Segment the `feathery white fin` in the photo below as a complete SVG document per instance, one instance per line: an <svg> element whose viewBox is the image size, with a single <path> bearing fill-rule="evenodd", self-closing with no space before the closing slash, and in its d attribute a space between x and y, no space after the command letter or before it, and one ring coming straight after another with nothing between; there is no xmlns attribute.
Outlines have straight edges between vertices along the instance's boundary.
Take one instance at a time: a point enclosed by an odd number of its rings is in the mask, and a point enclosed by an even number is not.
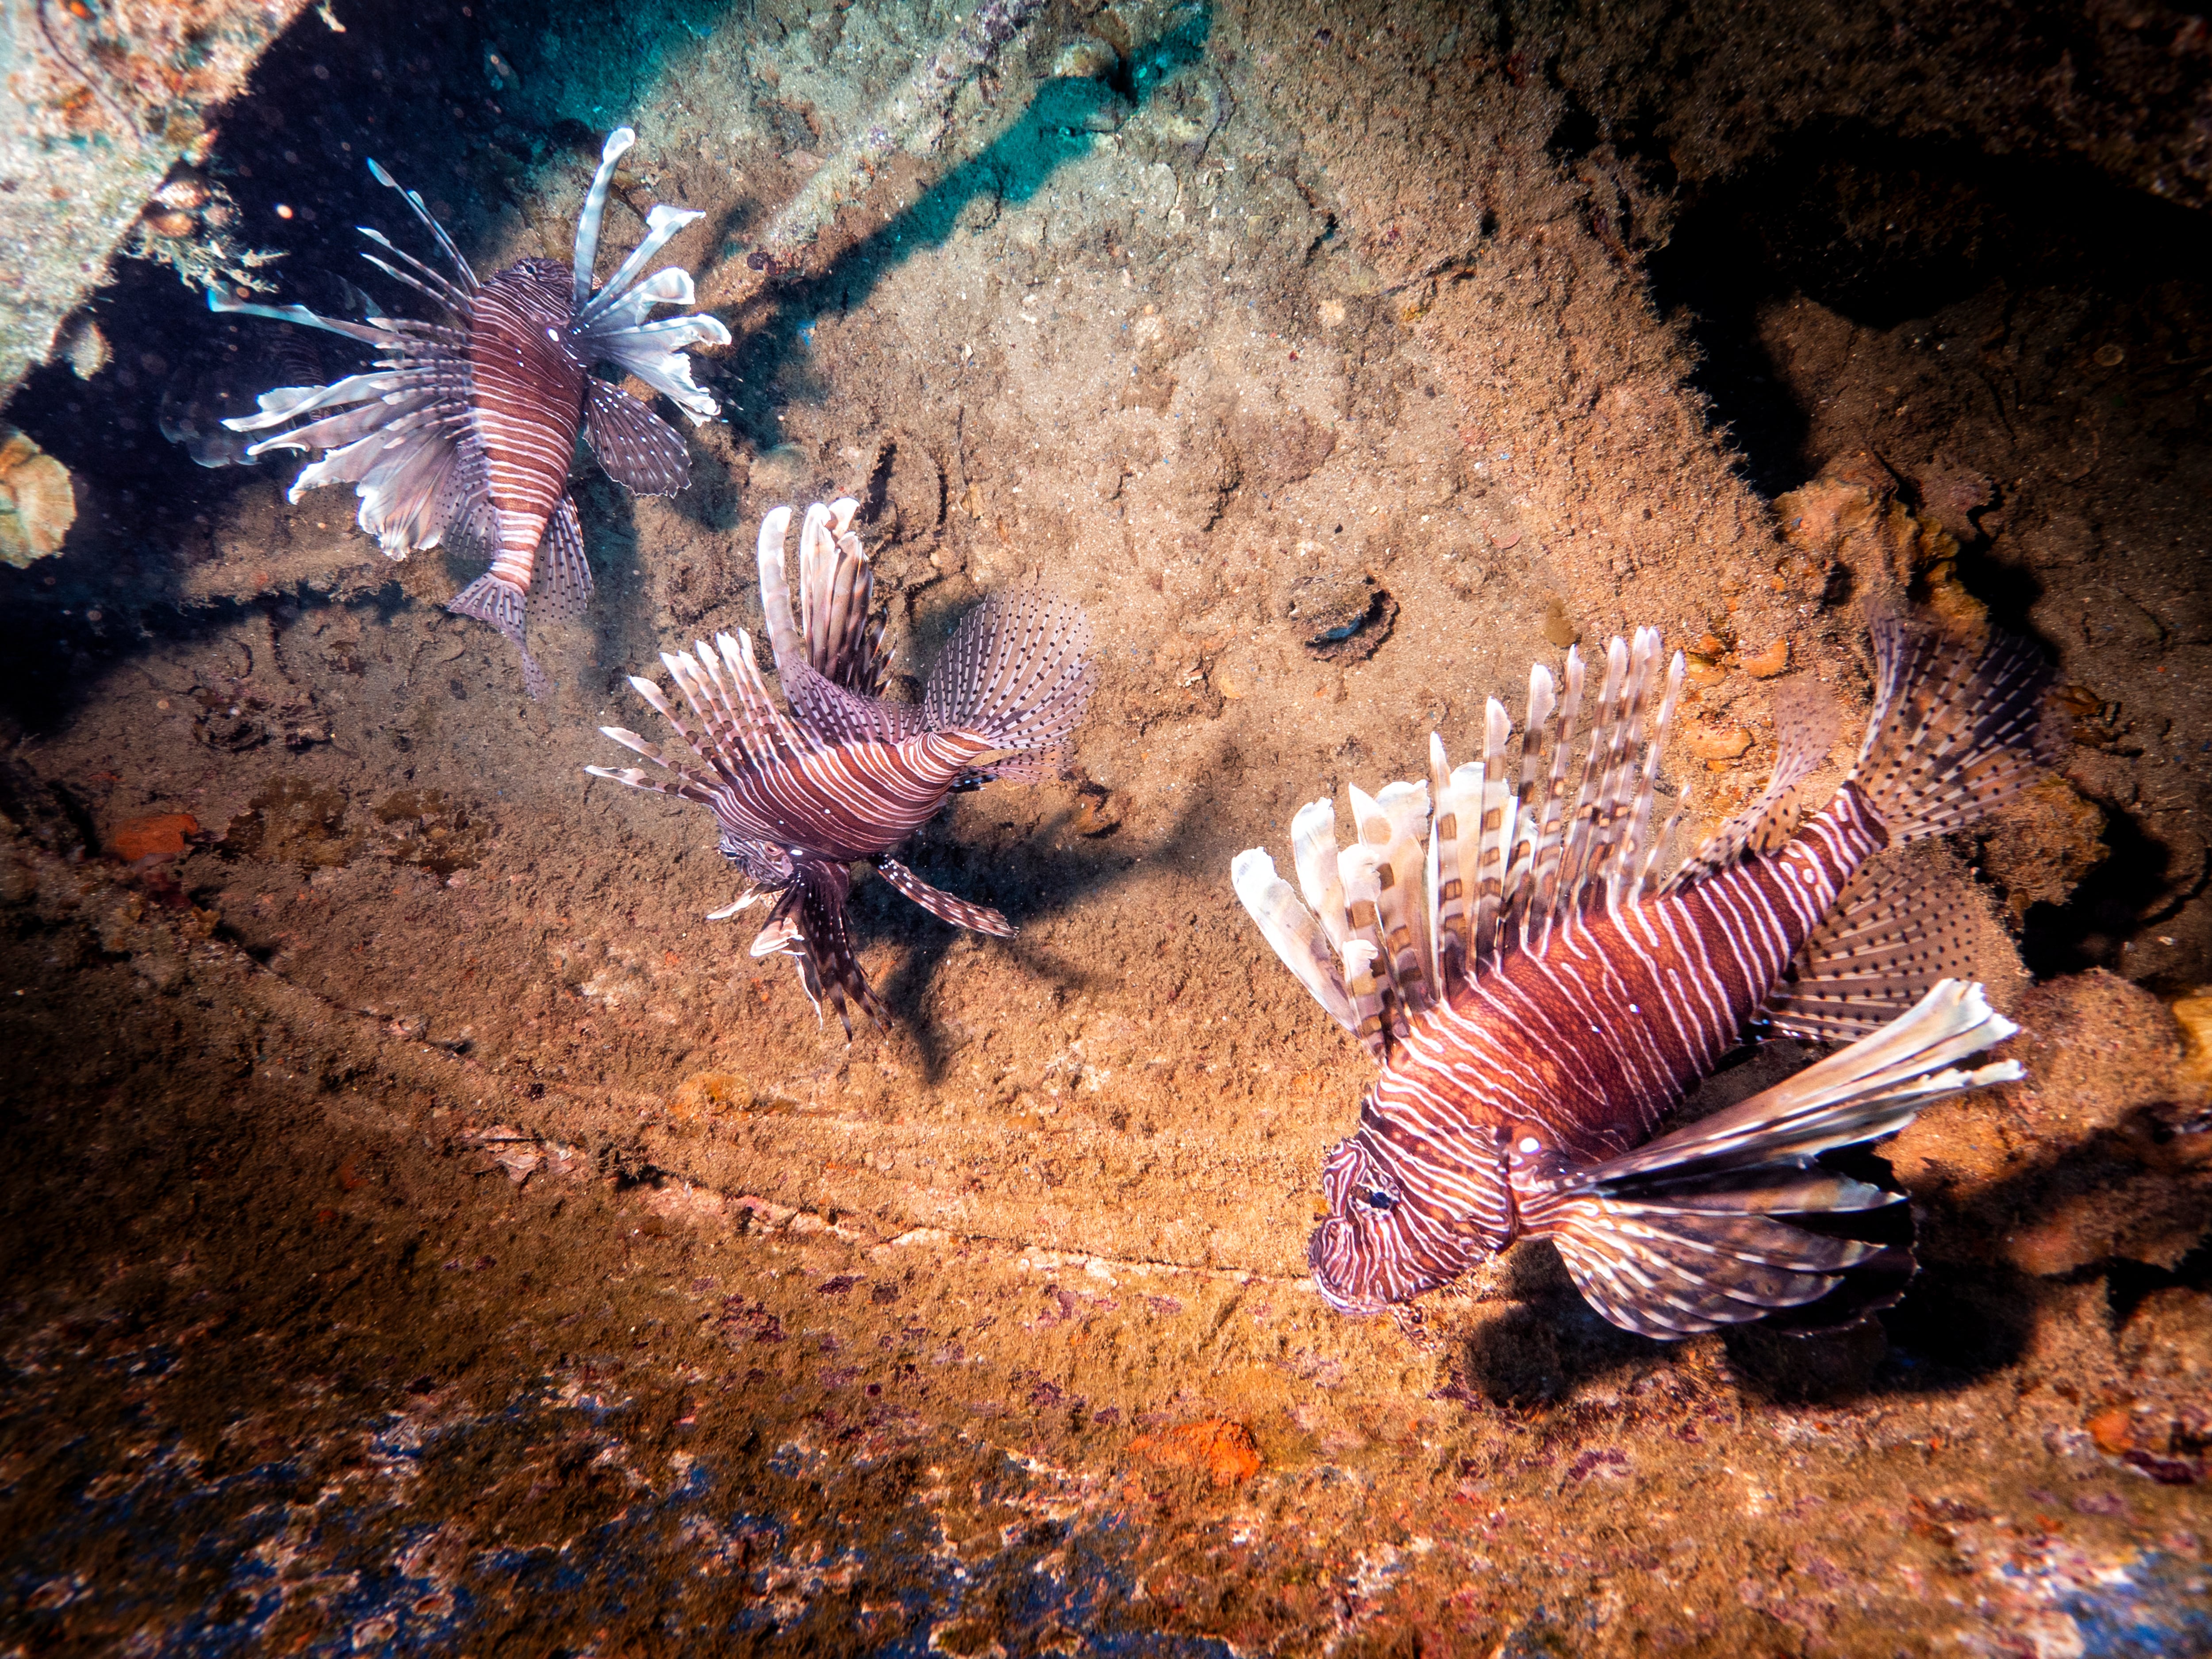
<svg viewBox="0 0 2212 1659"><path fill-rule="evenodd" d="M1341 854L1337 839L1334 804L1327 799L1309 803L1294 816L1291 826L1293 855L1302 891L1342 962L1341 981L1352 1008L1351 1028L1378 1057L1384 1052L1388 1030L1378 969L1379 944L1367 933L1354 927Z"/></svg>
<svg viewBox="0 0 2212 1659"><path fill-rule="evenodd" d="M1271 857L1263 849L1252 848L1237 854L1231 865L1232 885L1238 898L1279 957L1334 1020L1348 1031L1356 1031L1358 1021L1338 964L1334 945L1320 924L1277 872Z"/></svg>
<svg viewBox="0 0 2212 1659"><path fill-rule="evenodd" d="M429 213L419 192L402 186L374 158L368 158L367 165L375 180L401 195L418 219L428 228L439 246L454 265L461 279L461 287L472 295L480 286L472 270L440 222Z"/></svg>
<svg viewBox="0 0 2212 1659"><path fill-rule="evenodd" d="M1474 894L1472 853L1478 843L1484 773L1480 762L1451 771L1440 735L1431 731L1429 747L1431 793L1433 805L1425 872L1431 983L1438 1000L1445 999L1470 975Z"/></svg>
<svg viewBox="0 0 2212 1659"><path fill-rule="evenodd" d="M757 537L757 567L765 620L774 660L780 674L788 672L788 664L803 659L791 599L787 565L787 541L793 508L780 505L763 518ZM809 510L810 524L814 512L823 510L817 507Z"/></svg>
<svg viewBox="0 0 2212 1659"><path fill-rule="evenodd" d="M1540 945L1547 936L1561 890L1560 878L1571 812L1568 798L1586 675L1579 648L1570 647L1565 659L1564 686L1543 742L1541 753L1548 763L1535 796L1525 806L1535 822L1529 867L1519 919L1523 945Z"/></svg>
<svg viewBox="0 0 2212 1659"><path fill-rule="evenodd" d="M1752 855L1774 853L1796 833L1808 807L1803 785L1825 760L1838 732L1834 705L1815 684L1792 680L1777 690L1773 707L1778 752L1773 773L1763 792L1749 806L1719 827L1669 878L1666 890L1674 891Z"/></svg>
<svg viewBox="0 0 2212 1659"><path fill-rule="evenodd" d="M1405 1015L1425 1011L1436 1000L1429 972L1431 961L1422 841L1430 817L1427 785L1394 781L1372 798L1353 785L1349 789L1356 832L1368 858L1363 866L1375 882L1376 928L1383 967Z"/></svg>
<svg viewBox="0 0 2212 1659"><path fill-rule="evenodd" d="M1736 1169L1786 1160L1803 1165L1820 1153L1899 1133L1929 1104L1954 1094L2020 1079L2025 1069L2014 1060L1962 1070L1956 1063L2011 1037L2020 1028L1990 1008L1978 982L1943 979L1908 1012L1875 1031L1753 1096L1623 1156L1575 1173L1577 1186L1665 1170L1671 1176L1698 1170Z"/></svg>
<svg viewBox="0 0 2212 1659"><path fill-rule="evenodd" d="M1899 1132L1936 1098L2018 1079L2022 1067L2010 1060L1962 1070L1955 1063L2014 1034L2016 1027L1990 1010L1978 985L1946 979L1889 1025L1756 1096L1625 1155L1582 1168L1564 1164L1527 1141L1508 1160L1520 1215L1531 1235L1552 1239L1582 1294L1610 1321L1628 1329L1670 1339L1773 1316L1783 1328L1811 1330L1847 1325L1896 1300L1914 1271L1903 1195L1822 1167L1816 1158Z"/></svg>
<svg viewBox="0 0 2212 1659"><path fill-rule="evenodd" d="M1470 870L1474 885L1471 947L1471 972L1479 973L1496 962L1500 950L1499 927L1504 905L1507 874L1519 825L1515 796L1506 767L1506 746L1511 734L1511 720L1503 703L1494 698L1487 700L1485 720L1481 806Z"/></svg>
<svg viewBox="0 0 2212 1659"><path fill-rule="evenodd" d="M592 297L597 252L606 199L619 159L635 144L635 130L626 126L616 128L604 143L602 155L580 216L574 247L573 272L573 305L580 312Z"/></svg>

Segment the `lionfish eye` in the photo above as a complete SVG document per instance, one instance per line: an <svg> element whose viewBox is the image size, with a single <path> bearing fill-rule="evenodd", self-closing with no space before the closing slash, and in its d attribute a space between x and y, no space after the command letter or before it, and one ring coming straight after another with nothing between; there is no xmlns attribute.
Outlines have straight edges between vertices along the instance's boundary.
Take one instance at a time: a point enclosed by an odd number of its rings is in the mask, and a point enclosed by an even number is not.
<svg viewBox="0 0 2212 1659"><path fill-rule="evenodd" d="M1398 1200L1394 1195L1380 1188L1370 1188L1362 1195L1364 1200L1370 1207L1378 1211L1388 1212L1395 1207Z"/></svg>

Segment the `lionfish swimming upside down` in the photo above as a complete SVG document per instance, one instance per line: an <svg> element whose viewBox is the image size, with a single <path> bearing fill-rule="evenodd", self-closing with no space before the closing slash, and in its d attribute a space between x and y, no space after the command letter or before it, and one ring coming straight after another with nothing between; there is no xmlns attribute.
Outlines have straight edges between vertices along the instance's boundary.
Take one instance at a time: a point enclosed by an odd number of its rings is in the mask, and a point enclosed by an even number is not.
<svg viewBox="0 0 2212 1659"><path fill-rule="evenodd" d="M711 646L662 656L690 717L679 713L651 680L633 677L629 684L669 723L683 749L677 754L618 726L601 730L667 774L587 766L590 774L703 804L715 813L721 853L744 873L750 890L710 921L769 901L769 920L750 945L751 956L790 955L817 1009L826 994L850 1038L849 998L882 1024L884 1009L860 971L845 923L852 863L872 859L898 892L951 925L1006 938L1015 930L1001 913L935 890L888 854L934 815L951 792L994 779L1034 782L1053 775L1091 696L1091 629L1080 609L1033 588L993 595L961 621L915 706L879 697L890 665L879 622L870 623L873 568L850 526L858 502L847 499L809 508L800 532L800 618L794 625L785 563L790 507L770 512L758 533L758 566L763 610L787 716L769 701L748 635L720 634Z"/></svg>
<svg viewBox="0 0 2212 1659"><path fill-rule="evenodd" d="M212 310L265 317L344 335L376 350L374 366L326 386L279 387L259 397L260 413L223 422L239 432L270 432L245 452L251 458L277 447L322 453L295 481L289 499L324 483L353 483L362 502L357 521L394 560L447 540L489 555L492 567L448 604L449 611L492 623L518 647L532 696L544 696L548 681L525 645L525 610L542 552L545 592L557 617L579 615L593 586L567 473L580 429L607 475L636 495L674 495L690 480L687 444L642 401L589 371L612 363L668 398L696 424L717 414L716 402L693 382L685 347L729 343L727 329L711 315L687 314L648 320L653 306L694 304L690 276L673 266L637 282L645 263L701 212L655 204L647 215L645 237L602 288L592 283L602 216L617 161L635 141L626 127L609 136L579 220L572 267L528 258L481 282L416 191L401 192L454 270L451 278L406 253L371 228L360 232L399 264L365 252L368 262L434 302L445 314L438 323L373 313L359 323L322 317L305 307L247 304L210 290ZM368 167L380 184L401 188L374 159Z"/></svg>
<svg viewBox="0 0 2212 1659"><path fill-rule="evenodd" d="M1610 642L1587 746L1572 757L1585 673L1571 651L1563 691L1540 665L1531 672L1528 726L1510 760L1509 715L1490 701L1481 759L1452 770L1432 733L1429 781L1351 793L1358 844L1340 851L1329 801L1302 808L1291 829L1304 906L1260 848L1233 860L1234 889L1278 953L1338 1023L1358 1036L1382 1064L1354 1133L1324 1163L1325 1218L1310 1239L1309 1261L1324 1298L1344 1313L1371 1314L1452 1281L1520 1237L1552 1239L1583 1297L1617 1326L1669 1339L1762 1318L1801 1332L1838 1328L1896 1300L1914 1268L1905 1195L1838 1168L1831 1157L1902 1129L1933 1098L2020 1077L2017 1062L1956 1066L2015 1030L1961 977L1968 953L1957 912L1881 851L1964 825L2014 793L2033 775L2045 669L2024 646L2001 640L1981 652L1875 621L1876 698L1857 763L1824 811L1803 817L1802 787L1826 755L1833 727L1804 702L1778 710L1776 774L1763 796L1650 893L1645 883L1671 824L1652 833L1660 758L1685 670L1679 652L1662 676L1656 630ZM1663 1114L1752 1029L1850 1045L1740 1103L1643 1145Z"/></svg>

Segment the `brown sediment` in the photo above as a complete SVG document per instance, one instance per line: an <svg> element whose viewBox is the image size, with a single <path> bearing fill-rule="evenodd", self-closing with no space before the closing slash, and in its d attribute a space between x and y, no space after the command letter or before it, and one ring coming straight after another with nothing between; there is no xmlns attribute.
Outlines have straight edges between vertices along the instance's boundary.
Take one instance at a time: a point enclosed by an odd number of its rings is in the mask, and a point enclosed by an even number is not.
<svg viewBox="0 0 2212 1659"><path fill-rule="evenodd" d="M60 1652L203 1640L486 1650L744 1639L797 1648L1073 1650L1085 1637L1218 1640L1248 1651L1790 1652L2064 1648L2094 1619L2179 1618L2201 1601L2211 1306L2197 990L2209 982L2205 659L2202 274L2147 265L2181 230L2071 265L2029 258L2095 206L2059 162L2201 204L2180 31L2099 15L2063 42L1941 7L1910 40L1857 8L1771 30L1733 5L1504 34L1466 10L1220 9L1111 137L1020 137L1054 41L963 95L941 197L897 214L813 285L763 284L679 503L582 499L605 600L552 706L531 707L505 658L434 610L467 567L435 552L387 565L337 498L285 502L286 471L201 471L161 447L146 403L205 341L135 290L100 312L115 362L95 380L39 379L9 415L76 474L83 515L63 557L5 572L12 666L0 791L0 1039L9 1054L4 1624ZM1648 620L1694 654L1683 712L1692 823L1725 819L1764 783L1778 689L1807 678L1863 710L1866 605L1892 597L2040 638L2076 692L2051 782L1980 836L1929 849L1960 884L2029 1083L1932 1111L1887 1155L1921 1203L1924 1273L1884 1323L1845 1338L1637 1341L1596 1323L1545 1251L1517 1251L1409 1328L1329 1315L1304 1273L1320 1156L1352 1127L1369 1073L1233 909L1226 862L1342 781L1419 776L1431 728L1461 752L1491 696L1518 708L1529 665ZM1102 689L1066 781L964 795L901 855L925 878L1005 909L1014 940L962 940L864 878L853 895L859 954L896 1018L849 1046L713 911L738 890L698 824L583 783L629 664L759 618L743 535L763 504L856 495L902 668L926 662L981 591L1034 577L1079 599L1100 629ZM520 161L568 70L502 37L522 84L447 101L451 76L407 73L386 15L344 8L280 46L259 96L228 119L220 160L320 188L321 234L352 220L366 136L324 165L295 112L418 134L428 198L519 205L455 227L483 270L574 215L572 165ZM944 21L860 7L675 46L635 118L653 194L710 210L670 262L727 262ZM2066 205L1985 262L1914 263L1946 226L1993 224L1979 147L2004 144ZM1315 584L1396 607L1370 650L1323 660L1287 600ZM212 830L148 866L104 857L122 824L175 812ZM1717 241L1704 208L1742 179L1791 247ZM1795 261L1733 311L1686 295L1680 271ZM1118 4L1083 21L1130 70L1174 17ZM1692 1112L1747 1095L1807 1057L1771 1043L1700 1091ZM1886 309L1820 280L1847 267L1905 271ZM1819 137L1804 111L1850 112L1898 151ZM1808 241L1814 185L1843 206L1828 244Z"/></svg>

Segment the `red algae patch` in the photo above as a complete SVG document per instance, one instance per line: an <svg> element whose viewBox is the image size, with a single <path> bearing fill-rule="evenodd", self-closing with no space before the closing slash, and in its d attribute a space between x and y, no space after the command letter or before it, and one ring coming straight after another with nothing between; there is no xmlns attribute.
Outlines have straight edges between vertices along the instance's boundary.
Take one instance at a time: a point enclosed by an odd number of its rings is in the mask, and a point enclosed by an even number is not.
<svg viewBox="0 0 2212 1659"><path fill-rule="evenodd" d="M1139 1436L1130 1443L1130 1449L1161 1467L1190 1469L1205 1472L1217 1486L1230 1486L1259 1474L1264 1461L1253 1435L1244 1425L1224 1419L1207 1419L1170 1427L1155 1435Z"/></svg>
<svg viewBox="0 0 2212 1659"><path fill-rule="evenodd" d="M108 849L123 860L132 863L149 857L173 858L184 853L187 840L200 829L196 818L186 813L167 813L130 820L116 827L108 838Z"/></svg>

